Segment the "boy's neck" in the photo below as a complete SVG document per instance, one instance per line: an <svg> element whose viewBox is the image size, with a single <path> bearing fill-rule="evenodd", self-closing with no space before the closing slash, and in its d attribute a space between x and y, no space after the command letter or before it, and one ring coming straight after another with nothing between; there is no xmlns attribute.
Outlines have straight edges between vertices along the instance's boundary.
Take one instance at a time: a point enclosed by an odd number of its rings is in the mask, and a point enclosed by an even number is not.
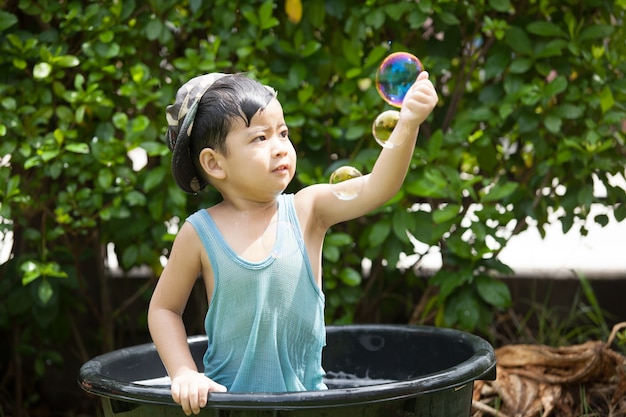
<svg viewBox="0 0 626 417"><path fill-rule="evenodd" d="M231 212L244 214L263 213L277 207L277 199L273 198L272 200L266 201L257 201L245 199L225 199L217 205L223 210L231 211Z"/></svg>

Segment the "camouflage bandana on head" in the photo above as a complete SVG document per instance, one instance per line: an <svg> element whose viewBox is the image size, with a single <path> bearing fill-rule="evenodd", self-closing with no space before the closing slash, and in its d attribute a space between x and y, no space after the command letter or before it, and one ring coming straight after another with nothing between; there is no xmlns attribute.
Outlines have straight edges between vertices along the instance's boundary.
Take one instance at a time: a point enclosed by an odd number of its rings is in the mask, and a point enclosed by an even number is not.
<svg viewBox="0 0 626 417"><path fill-rule="evenodd" d="M197 173L189 151L189 143L195 117L200 99L216 80L227 75L222 73L212 73L196 77L190 80L179 89L176 95L175 103L166 108L166 116L168 127L166 138L169 149L173 152L172 161L172 173L177 185L187 193L197 193L206 186L207 182Z"/></svg>

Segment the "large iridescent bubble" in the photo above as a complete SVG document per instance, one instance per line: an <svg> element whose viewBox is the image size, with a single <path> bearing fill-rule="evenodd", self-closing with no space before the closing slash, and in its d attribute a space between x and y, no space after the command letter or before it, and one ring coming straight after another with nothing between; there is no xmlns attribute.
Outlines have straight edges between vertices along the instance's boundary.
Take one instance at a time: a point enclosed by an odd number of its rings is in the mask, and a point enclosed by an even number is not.
<svg viewBox="0 0 626 417"><path fill-rule="evenodd" d="M397 52L391 54L385 58L379 67L376 74L376 88L382 98L390 105L400 108L403 100L410 87L416 80L423 67L419 59L415 56L407 52Z"/></svg>

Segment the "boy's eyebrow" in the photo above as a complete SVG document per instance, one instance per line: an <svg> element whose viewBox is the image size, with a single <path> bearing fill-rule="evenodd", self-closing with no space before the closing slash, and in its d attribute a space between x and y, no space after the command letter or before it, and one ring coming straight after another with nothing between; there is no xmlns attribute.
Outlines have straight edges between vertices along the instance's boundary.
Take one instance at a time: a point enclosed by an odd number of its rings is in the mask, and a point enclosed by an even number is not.
<svg viewBox="0 0 626 417"><path fill-rule="evenodd" d="M271 125L257 125L247 128L251 132L263 132L268 130L272 128ZM287 126L285 122L282 122L278 124L277 123L276 128L288 127Z"/></svg>

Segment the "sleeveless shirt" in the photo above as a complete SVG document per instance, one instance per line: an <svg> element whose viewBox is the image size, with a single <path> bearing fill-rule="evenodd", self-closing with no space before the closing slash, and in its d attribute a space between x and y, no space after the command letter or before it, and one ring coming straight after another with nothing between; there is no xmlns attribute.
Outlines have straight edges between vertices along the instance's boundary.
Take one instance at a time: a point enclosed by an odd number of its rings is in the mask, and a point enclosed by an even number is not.
<svg viewBox="0 0 626 417"><path fill-rule="evenodd" d="M202 209L187 218L201 239L210 260L214 275L214 289L205 319L208 346L203 359L205 376L227 387L230 392L282 392L326 389L323 379L324 371L321 365L321 356L325 341L324 310L324 294L315 282L296 213L292 194L278 195L278 222L269 225L276 228L276 237L271 255L259 262L250 262L237 255L227 243L207 210Z"/></svg>

